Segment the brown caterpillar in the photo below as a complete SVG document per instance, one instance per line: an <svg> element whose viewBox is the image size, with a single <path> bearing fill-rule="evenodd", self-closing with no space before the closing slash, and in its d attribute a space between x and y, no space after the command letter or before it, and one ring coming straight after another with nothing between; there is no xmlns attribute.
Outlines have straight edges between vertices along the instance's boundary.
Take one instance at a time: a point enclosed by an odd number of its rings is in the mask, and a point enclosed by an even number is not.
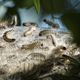
<svg viewBox="0 0 80 80"><path fill-rule="evenodd" d="M22 45L21 49L30 50L37 48L38 45L39 47L40 43L38 42L33 42L33 43L25 45Z"/></svg>
<svg viewBox="0 0 80 80"><path fill-rule="evenodd" d="M29 22L27 23L23 23L23 27L24 26L28 27L28 30L24 32L23 36L24 34L24 38L25 37L30 34L34 31L35 31L37 26L39 26L35 23Z"/></svg>
<svg viewBox="0 0 80 80"><path fill-rule="evenodd" d="M15 40L16 39L11 39L7 37L8 33L13 30L9 30L11 31L6 31L3 36L3 39L7 42L14 42Z"/></svg>
<svg viewBox="0 0 80 80"><path fill-rule="evenodd" d="M51 30L42 30L41 32L40 30L39 36L42 36L52 33Z"/></svg>
<svg viewBox="0 0 80 80"><path fill-rule="evenodd" d="M35 26L31 26L33 27L28 27L30 28L26 31L25 31L23 35L25 36L23 37L25 37L30 34L37 29L36 28Z"/></svg>
<svg viewBox="0 0 80 80"><path fill-rule="evenodd" d="M27 56L30 57L30 59L34 60L38 61L37 60L41 61L42 59L42 61L45 60L45 55L44 55L40 53L32 53Z"/></svg>
<svg viewBox="0 0 80 80"><path fill-rule="evenodd" d="M46 19L42 20L47 24L53 28L59 29L57 28L59 28L59 24L54 23L51 21Z"/></svg>

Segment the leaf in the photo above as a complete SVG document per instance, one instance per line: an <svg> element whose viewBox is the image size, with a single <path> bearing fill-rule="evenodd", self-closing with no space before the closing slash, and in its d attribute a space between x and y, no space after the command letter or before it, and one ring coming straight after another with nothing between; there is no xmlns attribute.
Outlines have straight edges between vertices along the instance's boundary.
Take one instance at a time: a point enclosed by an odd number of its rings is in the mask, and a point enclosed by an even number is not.
<svg viewBox="0 0 80 80"><path fill-rule="evenodd" d="M37 12L40 13L40 0L33 0L34 5Z"/></svg>
<svg viewBox="0 0 80 80"><path fill-rule="evenodd" d="M13 0L16 5L16 7L21 8L25 8L23 7L28 8L29 8L33 6L33 0Z"/></svg>

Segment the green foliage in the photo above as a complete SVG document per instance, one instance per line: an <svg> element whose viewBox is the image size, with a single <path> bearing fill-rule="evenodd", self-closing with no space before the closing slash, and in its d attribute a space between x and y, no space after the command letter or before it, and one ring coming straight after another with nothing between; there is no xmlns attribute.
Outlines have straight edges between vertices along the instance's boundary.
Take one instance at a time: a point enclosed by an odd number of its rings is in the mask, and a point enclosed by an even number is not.
<svg viewBox="0 0 80 80"><path fill-rule="evenodd" d="M80 43L80 13L72 12L67 12L69 13L65 13L62 17L62 20L63 22L70 31L71 29L72 34L73 32L74 41L78 43Z"/></svg>
<svg viewBox="0 0 80 80"><path fill-rule="evenodd" d="M43 9L46 13L61 13L66 11L65 4L66 0L41 0L41 5Z"/></svg>
<svg viewBox="0 0 80 80"><path fill-rule="evenodd" d="M40 13L40 0L33 0L34 5L37 12Z"/></svg>
<svg viewBox="0 0 80 80"><path fill-rule="evenodd" d="M29 8L33 6L33 0L13 0L16 5L16 7L21 8Z"/></svg>
<svg viewBox="0 0 80 80"><path fill-rule="evenodd" d="M34 6L37 12L39 13L40 11L40 0L20 0L22 1L18 0L13 0L16 5L17 8L29 8Z"/></svg>

